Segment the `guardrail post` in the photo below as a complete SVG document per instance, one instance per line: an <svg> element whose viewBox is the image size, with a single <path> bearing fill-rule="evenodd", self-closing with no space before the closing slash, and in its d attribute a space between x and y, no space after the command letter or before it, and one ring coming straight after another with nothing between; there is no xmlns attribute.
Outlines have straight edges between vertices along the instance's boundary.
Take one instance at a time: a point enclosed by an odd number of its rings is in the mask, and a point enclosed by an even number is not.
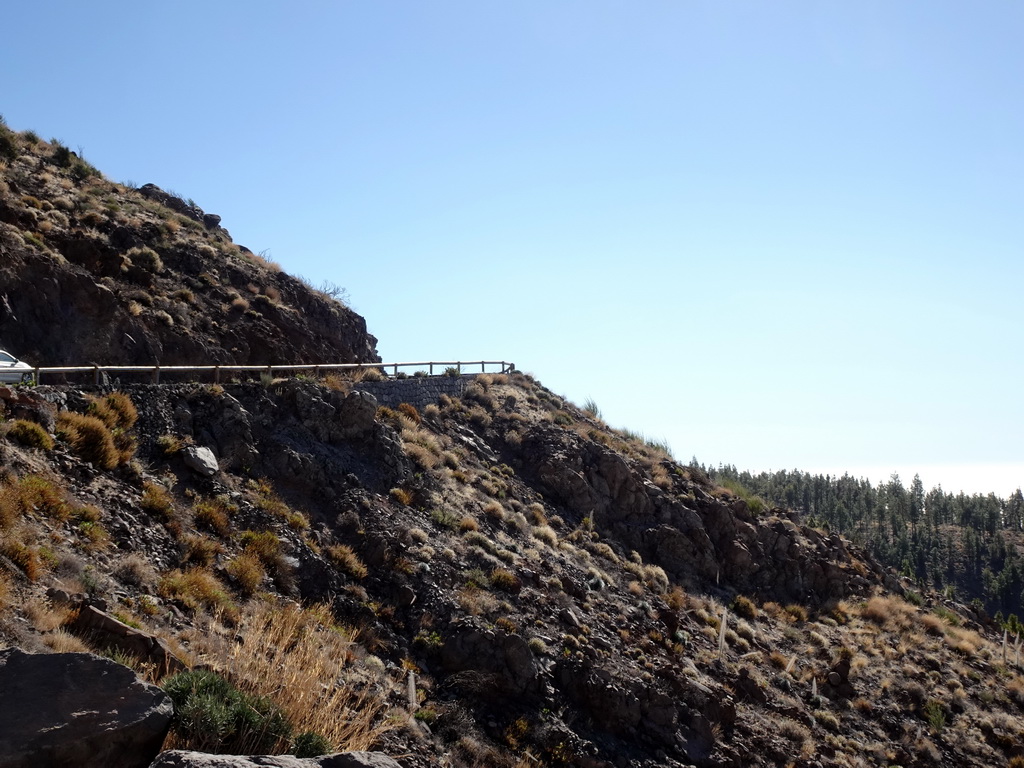
<svg viewBox="0 0 1024 768"><path fill-rule="evenodd" d="M35 383L37 386L40 384L41 370L38 366L34 371L35 377Z"/></svg>
<svg viewBox="0 0 1024 768"><path fill-rule="evenodd" d="M154 368L152 376L152 384L160 384L160 367L158 363Z"/></svg>
<svg viewBox="0 0 1024 768"><path fill-rule="evenodd" d="M94 365L94 373L93 382L94 386L98 386L100 383L100 370L98 365Z"/></svg>
<svg viewBox="0 0 1024 768"><path fill-rule="evenodd" d="M214 383L219 384L220 380L220 366L215 364L214 369Z"/></svg>

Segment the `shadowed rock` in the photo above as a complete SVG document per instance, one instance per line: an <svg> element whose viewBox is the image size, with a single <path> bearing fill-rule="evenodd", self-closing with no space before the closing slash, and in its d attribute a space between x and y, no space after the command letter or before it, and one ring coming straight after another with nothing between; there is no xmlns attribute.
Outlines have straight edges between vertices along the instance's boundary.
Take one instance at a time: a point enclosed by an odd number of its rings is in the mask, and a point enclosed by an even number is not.
<svg viewBox="0 0 1024 768"><path fill-rule="evenodd" d="M174 750L160 754L149 768L348 768L400 768L398 763L385 755L373 752L352 752L302 759L287 755L273 756L253 756L215 755L183 750Z"/></svg>
<svg viewBox="0 0 1024 768"><path fill-rule="evenodd" d="M0 768L43 768L47 766L74 766L78 768L98 768L146 766L158 752L168 730L173 711L171 699L157 687L143 682L130 669L110 660L90 654L73 653L32 655L12 648L0 652Z"/></svg>

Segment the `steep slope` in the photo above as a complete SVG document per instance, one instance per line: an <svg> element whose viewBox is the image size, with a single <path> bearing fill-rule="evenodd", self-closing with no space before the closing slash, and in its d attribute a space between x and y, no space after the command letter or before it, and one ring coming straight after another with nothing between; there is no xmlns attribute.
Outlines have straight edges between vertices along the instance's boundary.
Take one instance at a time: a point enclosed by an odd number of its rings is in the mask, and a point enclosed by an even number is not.
<svg viewBox="0 0 1024 768"><path fill-rule="evenodd" d="M137 189L105 180L94 168L59 143L42 141L29 132L17 134L0 125L3 133L0 162L0 344L35 365L112 364L159 364L371 362L379 360L363 319L333 297L281 272L274 264L233 243L218 216L206 214L194 204L149 184Z"/></svg>
<svg viewBox="0 0 1024 768"><path fill-rule="evenodd" d="M102 648L104 644L53 605L73 594L164 637L187 663L201 662L256 685L238 658L265 644L267 618L291 610L274 595L295 599L348 628L345 663L314 686L357 692L368 716L360 744L385 749L406 765L587 765L1003 765L1019 755L1024 682L1012 642L1008 650L963 606L915 595L843 539L799 525L781 508L753 515L744 502L650 446L617 432L521 375L475 377L461 398L445 398L423 409L377 406L369 382L283 380L267 385L133 387L125 391L140 413L127 442L106 471L65 425L53 448L30 448L30 431L9 420L3 454L6 477L0 489L0 562L7 595L1 630L9 642L30 648L67 646L69 631ZM8 413L52 425L55 411L105 413L124 401L123 395L45 387L8 396ZM216 473L206 478L184 461L189 445L209 447L219 460ZM416 703L410 707L405 684L412 671Z"/></svg>

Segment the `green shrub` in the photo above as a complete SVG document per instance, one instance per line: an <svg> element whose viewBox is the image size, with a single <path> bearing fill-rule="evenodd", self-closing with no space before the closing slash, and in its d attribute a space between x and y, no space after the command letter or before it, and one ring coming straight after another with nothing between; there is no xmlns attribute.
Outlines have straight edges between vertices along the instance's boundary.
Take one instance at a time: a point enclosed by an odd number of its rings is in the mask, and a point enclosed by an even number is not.
<svg viewBox="0 0 1024 768"><path fill-rule="evenodd" d="M163 683L163 688L173 701L174 709L173 728L182 748L221 754L269 754L280 750L281 746L289 743L291 727L281 710L271 700L243 692L215 672L204 670L192 670L176 674Z"/></svg>
<svg viewBox="0 0 1024 768"><path fill-rule="evenodd" d="M53 147L52 161L57 165L64 168L70 167L75 154L57 139L51 139L51 144Z"/></svg>
<svg viewBox="0 0 1024 768"><path fill-rule="evenodd" d="M20 419L13 422L7 432L7 437L27 447L50 451L54 446L54 440L41 425L36 422Z"/></svg>
<svg viewBox="0 0 1024 768"><path fill-rule="evenodd" d="M334 746L323 736L318 733L312 732L305 732L296 736L292 744L292 753L298 758L310 758L330 754L334 752Z"/></svg>
<svg viewBox="0 0 1024 768"><path fill-rule="evenodd" d="M12 132L4 126L0 126L0 160L12 161L17 158L18 152L17 143Z"/></svg>

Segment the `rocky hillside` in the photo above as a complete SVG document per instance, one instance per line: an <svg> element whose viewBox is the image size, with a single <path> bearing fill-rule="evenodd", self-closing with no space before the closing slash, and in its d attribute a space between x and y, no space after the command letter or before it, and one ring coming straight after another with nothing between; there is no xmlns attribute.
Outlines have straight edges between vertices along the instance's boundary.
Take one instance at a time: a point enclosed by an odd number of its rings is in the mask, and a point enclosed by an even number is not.
<svg viewBox="0 0 1024 768"><path fill-rule="evenodd" d="M285 649L303 657L301 688L343 698L334 709L363 715L354 734L328 719L309 724L298 707L294 729L323 732L333 748L378 748L407 766L1006 765L1020 757L1024 684L1014 650L961 605L911 593L843 539L802 526L781 508L753 514L745 502L549 392L528 376L476 376L461 399L444 398L425 409L379 407L356 381L281 380L271 384L140 386L117 393L44 387L3 393L7 408L0 501L0 574L3 642L34 651L90 647L112 653L156 680L187 665L209 668L258 693L270 673L261 648ZM108 425L113 441L82 439L82 414ZM195 737L180 723L168 746L196 746ZM294 745L282 736L274 749L287 751ZM273 679L275 697L289 684ZM285 652L269 668L288 664Z"/></svg>
<svg viewBox="0 0 1024 768"><path fill-rule="evenodd" d="M106 180L88 163L58 142L44 142L30 132L16 133L0 125L0 345L34 365L270 363L377 362L374 338L367 333L364 320L330 295L280 271L279 266L234 243L218 217L150 183L136 189Z"/></svg>
<svg viewBox="0 0 1024 768"><path fill-rule="evenodd" d="M795 513L740 498L691 467L554 394L528 374L469 376L428 404L417 377L382 384L338 376L239 383L0 388L0 767L54 764L144 766L163 748L154 766L387 766L648 768L779 766L1024 766L1024 689L1019 644L966 607L932 594L917 594L843 537L804 525ZM350 310L233 244L217 218L154 187L131 189L106 181L65 147L4 129L0 131L0 340L14 352L38 363L375 361L374 340ZM214 761L200 753L294 754L303 758ZM145 727L135 740L114 725L128 711Z"/></svg>

